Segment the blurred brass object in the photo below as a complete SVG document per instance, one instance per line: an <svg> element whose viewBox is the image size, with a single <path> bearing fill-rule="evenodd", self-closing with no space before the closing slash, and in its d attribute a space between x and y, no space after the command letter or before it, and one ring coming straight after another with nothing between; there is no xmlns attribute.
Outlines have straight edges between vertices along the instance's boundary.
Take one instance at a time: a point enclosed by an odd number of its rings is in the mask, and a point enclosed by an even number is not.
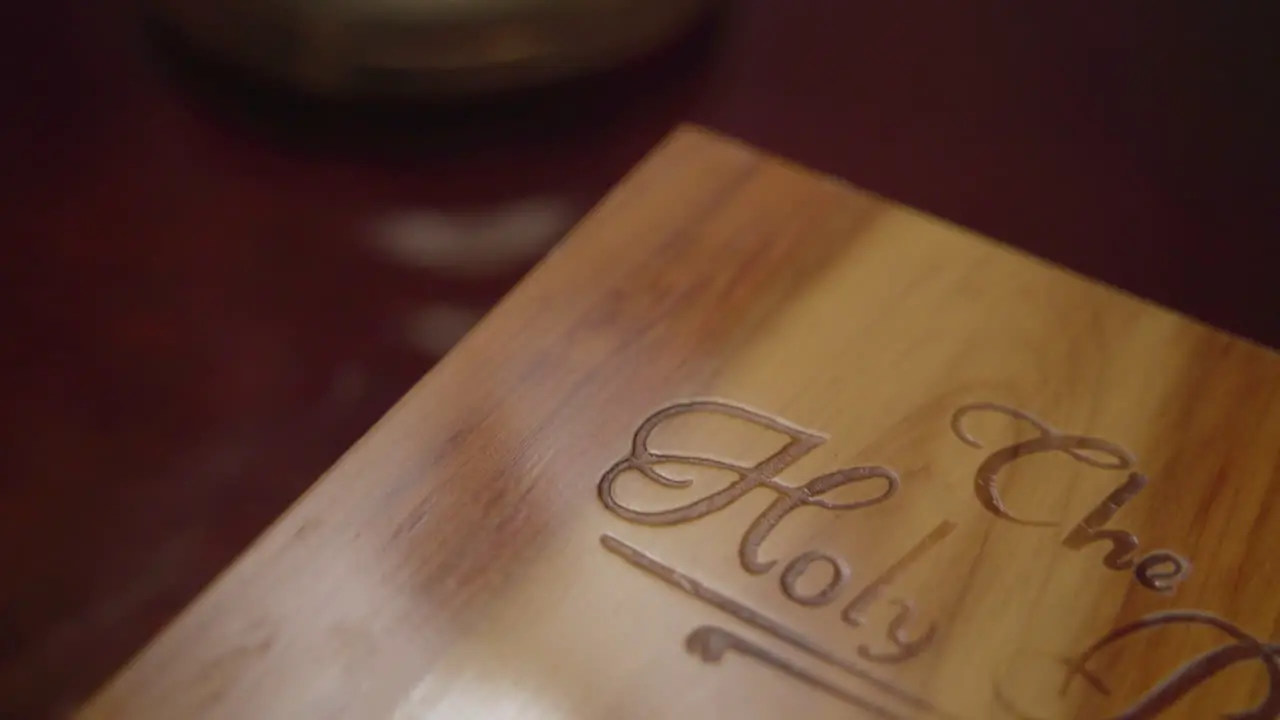
<svg viewBox="0 0 1280 720"><path fill-rule="evenodd" d="M200 52L284 84L322 95L363 94L465 94L526 86L605 69L651 51L689 28L707 9L725 0L145 0L150 10L188 39Z"/></svg>

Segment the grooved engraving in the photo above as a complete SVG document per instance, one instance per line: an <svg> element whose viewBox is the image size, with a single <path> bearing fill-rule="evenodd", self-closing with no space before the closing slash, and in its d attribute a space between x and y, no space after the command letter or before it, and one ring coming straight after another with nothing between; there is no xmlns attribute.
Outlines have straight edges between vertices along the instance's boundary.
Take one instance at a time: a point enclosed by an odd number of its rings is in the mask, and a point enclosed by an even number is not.
<svg viewBox="0 0 1280 720"><path fill-rule="evenodd" d="M731 650L755 659L780 671L793 678L884 720L902 720L903 716L846 690L804 669L780 655L718 626L699 626L686 637L686 648L706 662L718 663Z"/></svg>
<svg viewBox="0 0 1280 720"><path fill-rule="evenodd" d="M983 411L999 413L1030 424L1040 432L1039 437L996 450L981 463L974 476L974 490L983 507L998 518L1023 525L1040 527L1057 526L1055 522L1022 519L1012 514L1004 504L996 484L997 475L1004 467L1031 453L1061 452L1082 463L1104 470L1127 470L1137 463L1136 457L1120 445L1095 437L1062 434L1043 421L1024 411L997 403L981 402L961 406L951 417L951 429L957 438L976 449L983 446L965 429L964 420L973 413ZM1122 507L1138 495L1149 484L1148 476L1131 471L1125 481L1076 524L1061 542L1068 549L1079 550L1098 541L1112 544L1103 561L1104 566L1112 570L1123 571L1132 569L1135 580L1144 588L1158 592L1172 592L1190 573L1191 563L1171 550L1156 550L1135 561L1141 541L1130 531L1104 527ZM1089 453L1099 453L1111 457L1109 461L1102 460Z"/></svg>
<svg viewBox="0 0 1280 720"><path fill-rule="evenodd" d="M599 496L605 507L622 518L642 525L665 526L692 522L724 509L757 488L768 488L779 495L755 520L740 540L739 555L743 569L752 574L764 574L773 568L777 561L759 559L759 548L771 532L793 511L805 505L839 511L858 510L887 501L897 492L900 482L897 474L887 468L872 466L847 468L823 475L795 488L776 479L778 475L824 442L824 436L750 409L717 400L701 400L674 404L656 412L643 422L634 435L630 454L607 470L598 484ZM708 457L654 452L648 446L649 437L661 423L671 418L689 413L711 413L741 419L785 435L790 439L785 446L754 467ZM616 486L621 474L634 470L655 484L670 488L688 487L691 481L669 476L656 467L661 464L683 464L732 472L740 479L723 489L675 508L657 511L644 511L627 506L616 497ZM874 479L884 480L884 487L880 493L868 499L838 504L824 499L822 495L846 486Z"/></svg>
<svg viewBox="0 0 1280 720"><path fill-rule="evenodd" d="M1068 662L1068 672L1061 688L1064 694L1076 677L1081 677L1101 693L1109 695L1110 689L1102 678L1086 668L1088 661L1101 650L1133 634L1165 626L1180 624L1200 624L1219 630L1233 642L1202 654L1168 676L1150 690L1131 707L1107 720L1152 720L1196 688L1237 663L1255 660L1263 664L1267 672L1267 694L1255 707L1223 716L1232 720L1274 720L1280 716L1280 644L1265 644L1232 623L1208 613L1191 609L1150 614L1113 630L1087 648L1080 656Z"/></svg>
<svg viewBox="0 0 1280 720"><path fill-rule="evenodd" d="M601 544L613 554L673 587L819 660L839 669L852 678L863 682L920 712L925 712L935 717L948 717L927 700L886 680L879 678L850 661L844 659L782 623L720 592L612 535L605 534L600 537Z"/></svg>
<svg viewBox="0 0 1280 720"><path fill-rule="evenodd" d="M822 606L832 601L847 582L852 571L844 559L817 551L808 551L796 557L787 565L782 574L780 580L784 594L793 601L806 606ZM817 562L826 563L831 569L831 577L821 589L813 593L805 593L799 590L797 583L811 565Z"/></svg>
<svg viewBox="0 0 1280 720"><path fill-rule="evenodd" d="M1100 438L1078 435L1064 435L1034 416L1018 409L996 403L983 402L965 405L956 410L951 419L951 430L961 441L979 450L984 446L966 430L964 424L965 419L974 412L984 411L1000 413L1028 423L1040 431L1039 437L1017 443L992 452L981 464L975 474L974 489L979 500L988 511L1004 520L1031 526L1056 526L1055 521L1025 520L1013 514L1004 504L997 486L997 476L1004 467L1028 455L1051 452L1060 452L1082 463L1105 470L1125 470L1136 464L1136 458L1125 448ZM1084 451L1109 455L1113 460L1105 462Z"/></svg>
<svg viewBox="0 0 1280 720"><path fill-rule="evenodd" d="M1151 553L1143 557L1137 564L1134 570L1135 577L1139 583L1148 589L1160 592L1171 592L1191 571L1191 562L1172 551L1160 550ZM1164 567L1163 571L1158 569Z"/></svg>
<svg viewBox="0 0 1280 720"><path fill-rule="evenodd" d="M911 660L928 649L936 636L937 626L931 622L924 633L915 639L909 638L905 632L905 626L915 618L915 608L909 600L895 599L891 602L897 606L898 610L886 629L886 637L895 647L896 651L875 651L866 644L860 645L857 650L859 656L867 660L879 663L898 664Z"/></svg>
<svg viewBox="0 0 1280 720"><path fill-rule="evenodd" d="M776 496L743 532L737 549L740 566L751 575L763 575L778 566L780 560L760 558L760 547L787 515L804 506L836 511L862 510L885 502L897 494L901 481L893 469L872 465L843 468L794 486L779 481L778 475L827 441L825 436L763 413L718 400L697 400L672 404L647 417L633 435L630 453L603 473L597 490L604 506L618 517L645 526L671 526L695 521L725 509L755 489L767 489ZM1029 527L1053 527L1058 523L1020 517L1005 505L996 482L1002 470L1027 455L1057 452L1096 469L1127 471L1125 481L1082 517L1060 541L1063 547L1077 552L1100 542L1108 545L1102 564L1111 571L1131 571L1141 587L1168 593L1189 576L1191 561L1168 549L1141 552L1138 536L1127 530L1107 527L1121 509L1151 484L1148 476L1133 469L1138 459L1124 447L1099 437L1064 434L1029 413L1004 405L982 402L962 406L951 415L951 433L975 449L983 446L966 428L966 418L977 412L997 413L1034 426L1039 436L991 451L974 472L973 491L984 509L1001 520ZM776 651L719 626L701 625L686 637L686 648L706 662L719 662L730 652L740 654L883 720L922 716L950 718L928 699L872 673L768 615L722 593L610 534L599 537L606 550L663 582L834 669L887 701L881 702L833 683ZM1204 682L1231 666L1257 660L1268 670L1268 694L1255 708L1225 716L1237 720L1275 720L1280 717L1280 645L1263 643L1226 621L1196 610L1177 610L1148 616L1110 632L1068 663L1063 695L1078 677L1099 693L1111 694L1106 682L1086 665L1099 651L1136 632L1179 623L1204 624L1224 632L1233 642L1201 655L1173 673L1113 720L1152 720ZM855 647L859 660L889 665L907 663L931 648L940 630L932 621L913 636L909 628L917 622L917 609L910 599L885 596L903 574L954 533L958 523L945 518L900 557L862 587L839 612L840 621L856 629L865 626L872 605L885 599L895 610L883 633L889 648L875 648L864 641ZM754 466L701 455L656 452L649 447L650 436L665 420L691 413L711 413L738 419L786 436L784 446ZM783 563L777 582L784 596L798 605L814 608L830 605L848 586L855 570L842 556L811 548ZM651 511L629 506L616 496L621 475L632 471L660 486L679 490L693 483L666 473L660 465L682 465L730 472L738 478L725 487L672 508ZM867 481L883 483L871 498L837 503L824 497L835 490ZM1018 718L1036 718L1022 711L997 682L994 699L996 706ZM811 573L824 574L820 588L801 590L801 580Z"/></svg>
<svg viewBox="0 0 1280 720"><path fill-rule="evenodd" d="M948 520L942 522L938 526L856 595L842 612L841 617L843 621L855 627L860 627L865 622L864 613L881 595L885 587L889 586L904 572L950 535L957 526L955 522Z"/></svg>
<svg viewBox="0 0 1280 720"><path fill-rule="evenodd" d="M1146 486L1148 479L1140 473L1130 473L1125 483L1119 487L1075 526L1063 541L1064 546L1078 550L1094 542L1107 541L1112 542L1112 547L1104 559L1104 566L1114 570L1126 570L1132 568L1135 562L1134 558L1139 544L1138 538L1131 532L1115 529L1101 529L1122 506L1132 499Z"/></svg>

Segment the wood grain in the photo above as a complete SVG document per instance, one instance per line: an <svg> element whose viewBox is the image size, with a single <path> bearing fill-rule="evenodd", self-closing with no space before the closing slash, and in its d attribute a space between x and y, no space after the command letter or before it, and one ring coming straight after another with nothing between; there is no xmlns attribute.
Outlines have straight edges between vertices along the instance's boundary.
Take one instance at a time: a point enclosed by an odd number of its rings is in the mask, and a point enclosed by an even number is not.
<svg viewBox="0 0 1280 720"><path fill-rule="evenodd" d="M1280 359L1273 353L1016 253L975 235L694 129L678 131L239 560L83 710L82 718L451 718L860 717L1019 718L1276 717L1280 693L1280 564L1274 551L1280 512L1270 501L1280 483Z"/></svg>

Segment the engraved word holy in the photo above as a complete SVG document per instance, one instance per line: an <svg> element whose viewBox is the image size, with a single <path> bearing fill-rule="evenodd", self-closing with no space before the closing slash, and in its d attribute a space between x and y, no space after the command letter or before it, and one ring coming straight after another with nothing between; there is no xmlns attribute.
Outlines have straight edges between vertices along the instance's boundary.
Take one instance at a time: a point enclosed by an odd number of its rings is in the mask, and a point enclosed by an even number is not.
<svg viewBox="0 0 1280 720"><path fill-rule="evenodd" d="M792 512L805 506L834 511L853 511L875 506L892 498L900 488L899 476L892 470L881 466L855 466L824 474L796 487L780 481L778 475L827 441L824 436L744 407L715 400L696 400L671 405L649 416L635 432L630 453L604 473L599 484L599 497L607 509L629 522L652 526L669 526L696 521L726 508L756 489L767 489L776 495L772 503L752 522L740 539L738 554L742 568L752 575L764 575L776 566L779 560L761 558L760 547L773 530ZM750 466L711 457L657 452L648 445L656 428L679 415L709 412L743 420L786 436L787 444L761 462ZM623 474L633 471L659 485L672 488L688 487L692 481L667 474L663 466L682 465L732 472L739 479L722 489L671 509L643 510L627 506L617 495L617 485ZM803 606L824 606L834 601L848 585L852 569L843 557L812 549L788 560L779 579L784 595ZM865 614L897 576L950 534L956 525L946 520L846 604L841 613L842 621L856 628L864 624ZM916 615L911 601L895 598L896 613L885 634L893 649L879 652L864 644L856 650L863 659L885 663L905 662L926 650L937 631L932 624L916 637L910 637L907 628ZM826 497L838 489L864 483L875 483L876 490L870 498L838 503ZM816 564L828 567L828 581L814 592L800 588L800 579Z"/></svg>

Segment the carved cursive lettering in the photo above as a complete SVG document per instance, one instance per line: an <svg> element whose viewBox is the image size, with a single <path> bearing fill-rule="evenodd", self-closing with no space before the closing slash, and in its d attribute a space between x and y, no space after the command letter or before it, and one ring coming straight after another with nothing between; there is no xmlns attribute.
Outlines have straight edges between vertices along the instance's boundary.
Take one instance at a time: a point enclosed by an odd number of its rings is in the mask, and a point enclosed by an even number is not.
<svg viewBox="0 0 1280 720"><path fill-rule="evenodd" d="M1024 520L1012 514L1003 503L996 485L997 475L1005 466L1029 454L1060 451L1078 461L1104 470L1128 470L1138 461L1126 448L1099 438L1061 434L1046 423L1023 411L1003 405L983 402L963 406L952 415L952 431L963 442L977 448L983 447L964 427L964 418L976 411L997 412L1031 424L1040 432L1041 436L994 451L981 463L975 474L975 492L985 509L1002 519L1030 526L1057 526L1054 522ZM1148 484L1148 477L1138 472L1130 472L1125 481L1074 526L1062 541L1065 547L1078 550L1097 542L1108 542L1111 546L1103 560L1104 567L1122 572L1131 569L1137 582L1145 588L1160 592L1170 592L1189 575L1191 564L1173 551L1159 550L1138 559L1139 539L1130 531L1104 527L1123 506L1139 494ZM1089 453L1107 455L1111 460L1102 460Z"/></svg>
<svg viewBox="0 0 1280 720"><path fill-rule="evenodd" d="M784 594L793 601L805 606L822 606L832 601L847 582L851 573L848 563L841 558L817 551L809 551L796 557L787 565L782 574L780 580ZM817 592L809 593L802 592L798 587L798 582L814 562L823 562L831 567L831 576L827 583Z"/></svg>
<svg viewBox="0 0 1280 720"><path fill-rule="evenodd" d="M1134 570L1135 577L1139 583L1148 589L1160 592L1170 592L1190 574L1191 562L1171 551L1162 550L1150 553L1140 560Z"/></svg>
<svg viewBox="0 0 1280 720"><path fill-rule="evenodd" d="M1060 452L1080 462L1097 468L1109 470L1126 470L1136 463L1136 458L1126 449L1114 443L1096 437L1062 434L1044 422L1024 411L997 403L981 402L966 405L956 410L951 419L952 432L963 442L980 450L984 446L964 428L964 421L972 413L982 411L997 412L1029 423L1041 433L1038 437L993 451L981 464L975 474L974 489L979 500L988 511L1004 520L1030 526L1056 526L1055 522L1023 519L1016 516L1005 506L997 486L997 476L1004 467L1028 455L1051 452ZM1089 453L1098 453L1110 456L1110 461L1101 460Z"/></svg>
<svg viewBox="0 0 1280 720"><path fill-rule="evenodd" d="M936 624L931 623L920 637L913 639L906 636L904 629L915 617L915 611L910 601L896 599L892 602L898 607L898 612L890 622L886 630L886 637L897 649L893 651L875 651L865 644L860 645L857 651L859 656L870 661L887 664L899 664L910 660L927 650L934 640L937 630Z"/></svg>
<svg viewBox="0 0 1280 720"><path fill-rule="evenodd" d="M924 713L931 717L948 717L929 701L872 674L855 663L845 659L776 620L718 591L704 583L670 566L614 536L606 534L600 537L601 544L612 553L639 569L675 588L773 637L814 658L840 670L851 678L865 683L911 708L914 717Z"/></svg>
<svg viewBox="0 0 1280 720"><path fill-rule="evenodd" d="M1064 546L1076 551L1094 542L1107 541L1112 542L1112 547L1104 559L1104 566L1114 570L1126 570L1134 566L1139 541L1133 533L1121 530L1102 528L1116 513L1126 503L1138 494L1147 484L1147 478L1139 473L1130 473L1127 480L1075 526L1063 541Z"/></svg>
<svg viewBox="0 0 1280 720"><path fill-rule="evenodd" d="M1199 624L1217 629L1234 642L1202 654L1174 672L1150 690L1132 706L1109 720L1152 720L1196 688L1230 667L1242 662L1257 661L1265 667L1268 679L1266 696L1253 708L1225 715L1230 720L1274 720L1280 716L1280 644L1265 644L1226 620L1201 611L1168 611L1149 615L1111 631L1084 651L1079 657L1068 662L1068 672L1062 686L1062 694L1066 693L1075 677L1081 677L1102 694L1110 695L1110 689L1102 678L1087 669L1086 665L1099 651L1135 633L1175 624Z"/></svg>
<svg viewBox="0 0 1280 720"><path fill-rule="evenodd" d="M888 468L873 466L847 468L823 475L795 488L776 479L778 475L824 442L826 437L756 411L717 400L702 400L678 403L657 411L642 423L633 437L631 453L606 471L598 486L600 499L607 509L622 518L643 525L664 526L691 522L722 510L757 488L767 488L780 496L755 519L740 541L739 556L743 569L752 574L764 574L774 567L777 561L759 559L759 548L773 530L789 514L803 505L841 511L861 509L886 501L896 493L900 484L897 474ZM667 419L691 413L719 414L747 421L788 436L789 440L781 449L754 467L714 458L655 452L648 445L651 434ZM692 482L665 474L656 465L682 464L731 472L738 476L737 481L718 491L675 508L657 511L645 511L625 506L616 496L616 486L622 474L633 470L661 486L675 488L686 487ZM882 492L868 499L839 503L820 496L846 486L876 479L885 481Z"/></svg>
<svg viewBox="0 0 1280 720"><path fill-rule="evenodd" d="M827 441L823 435L746 408L714 399L675 403L648 416L635 432L630 453L603 473L597 490L606 509L625 520L648 526L669 526L694 521L725 509L755 489L770 490L773 500L745 529L737 549L741 566L754 576L770 572L780 561L760 558L760 548L775 528L791 513L805 506L837 511L862 509L887 501L899 490L900 480L892 470L878 466L847 467L794 486L779 481L780 474ZM1061 544L1074 551L1105 542L1104 566L1115 571L1131 571L1144 588L1167 593L1190 574L1191 562L1168 549L1141 554L1139 538L1130 531L1106 527L1150 482L1147 476L1131 469L1138 461L1126 448L1098 437L1064 434L1024 411L993 403L973 403L960 408L951 416L951 431L968 446L983 447L964 426L972 412L995 412L1032 425L1039 435L993 451L980 463L974 475L974 491L984 508L999 519L1028 526L1057 526L1055 522L1018 517L1004 504L996 479L1007 466L1028 455L1058 452L1097 469L1128 471L1126 479L1065 534ZM749 658L883 720L917 717L951 718L928 700L868 671L859 661L847 659L771 617L662 562L612 535L604 534L599 541L610 552L649 575L808 656L807 665L823 664L862 685L874 702L758 643L716 625L699 626L686 637L686 648L706 662L719 663L730 651ZM1111 720L1152 720L1221 672L1242 663L1259 662L1267 673L1267 693L1254 707L1224 716L1230 720L1277 720L1280 716L1280 644L1262 642L1225 620L1200 611L1170 611L1150 615L1113 630L1066 663L1067 671L1060 690L1064 696L1078 677L1104 696L1112 693L1103 677L1087 666L1100 651L1136 633L1181 623L1210 626L1225 635L1228 642L1195 658L1172 673ZM954 532L957 523L944 520L862 589L840 610L841 621L856 628L866 624L869 608L886 598L896 610L885 631L888 649L862 643L855 648L859 660L888 664L908 662L933 645L938 629L933 622L913 637L908 631L918 617L911 600L886 596L898 578ZM785 436L784 446L754 466L696 454L658 452L648 446L653 432L669 419L693 413L716 414L745 421ZM778 582L785 597L802 606L819 607L831 604L848 586L853 571L845 558L811 549L784 563ZM630 471L663 488L682 489L693 481L671 475L666 465L727 471L737 478L727 486L667 509L645 510L629 506L616 494L621 477ZM867 481L881 481L877 493L866 499L838 502L829 497L837 490ZM997 682L995 705L1021 718L1029 718ZM825 577L820 586L815 583L800 586L811 571Z"/></svg>
<svg viewBox="0 0 1280 720"><path fill-rule="evenodd" d="M956 523L948 520L941 523L925 537L857 594L843 610L841 616L842 620L853 627L861 627L865 622L865 612L901 574L949 536L956 527ZM915 619L916 613L911 601L895 598L892 602L898 609L886 630L885 636L896 649L889 651L876 651L865 643L858 646L857 653L862 659L885 664L897 664L911 660L928 649L936 636L937 626L932 622L919 637L912 639L905 634L906 627Z"/></svg>
<svg viewBox="0 0 1280 720"><path fill-rule="evenodd" d="M948 520L941 523L925 537L857 594L843 610L841 616L842 620L853 627L861 627L865 621L864 613L899 576L950 535L956 527L956 522ZM902 605L895 622L900 629L913 615L909 605ZM922 640L932 638L934 630L931 626ZM890 639L901 638L900 634L891 630Z"/></svg>
<svg viewBox="0 0 1280 720"><path fill-rule="evenodd" d="M954 521L944 520L897 561L859 592L840 615L840 619L857 628L865 623L865 612L898 577L947 538L956 527ZM897 607L897 613L890 622L884 635L896 650L890 651L875 651L866 643L858 645L858 656L865 660L895 664L908 661L928 649L938 631L937 625L931 623L917 639L906 637L906 628L915 618L915 607L908 601L896 598L892 601Z"/></svg>

